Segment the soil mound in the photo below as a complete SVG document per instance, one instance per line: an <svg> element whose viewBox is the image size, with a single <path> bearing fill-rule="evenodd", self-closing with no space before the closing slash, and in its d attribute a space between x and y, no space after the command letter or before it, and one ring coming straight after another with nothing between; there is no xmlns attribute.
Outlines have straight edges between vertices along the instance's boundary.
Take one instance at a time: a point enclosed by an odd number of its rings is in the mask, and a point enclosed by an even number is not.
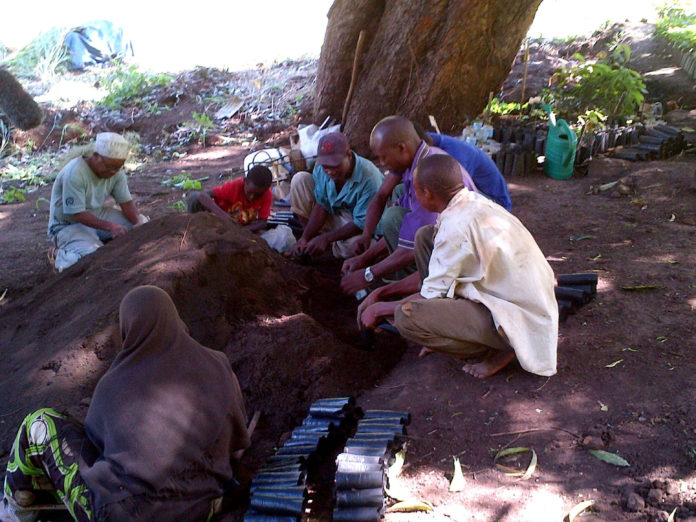
<svg viewBox="0 0 696 522"><path fill-rule="evenodd" d="M346 325L355 308L353 299L337 297L336 284L312 269L296 265L271 250L262 239L236 226L231 226L208 214L176 215L157 219L104 246L100 250L5 307L0 332L2 389L12 393L3 398L13 409L2 413L0 455L5 461L19 422L30 410L47 405L82 417L86 412L94 386L119 349L118 308L121 299L133 286L153 284L169 292L193 337L211 348L224 349L240 379L249 412L259 409L264 413L259 430L264 441L251 454L254 461L303 415L309 403L320 395L353 393L370 385L394 364L405 348L381 352L379 356L355 349L357 335L348 328L337 329L321 324L323 312L332 303L334 319ZM319 322L311 317L316 310Z"/></svg>

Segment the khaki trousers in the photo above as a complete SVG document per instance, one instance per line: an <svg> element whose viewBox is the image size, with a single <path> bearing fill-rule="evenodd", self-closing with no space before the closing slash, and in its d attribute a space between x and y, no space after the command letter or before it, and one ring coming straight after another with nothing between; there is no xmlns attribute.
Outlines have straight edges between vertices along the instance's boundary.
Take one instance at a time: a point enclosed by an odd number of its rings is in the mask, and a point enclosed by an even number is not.
<svg viewBox="0 0 696 522"><path fill-rule="evenodd" d="M308 220L316 202L314 194L315 183L311 173L302 171L297 173L292 177L290 189L290 193L291 209L293 213ZM357 235L350 238L334 242L331 246L333 256L337 258L347 259L355 255L355 250L354 243L361 236ZM345 211L335 214L329 214L326 221L322 227L321 232L328 232L336 230L344 226L352 221L352 213Z"/></svg>
<svg viewBox="0 0 696 522"><path fill-rule="evenodd" d="M463 358L481 355L491 348L498 350L512 350L506 339L497 331L490 311L482 304L462 298L434 298L430 299L418 299L406 302L395 310L395 325L404 337L423 346L457 357ZM434 226L421 227L416 235L415 248L416 263L422 280L427 276L428 263L433 249Z"/></svg>

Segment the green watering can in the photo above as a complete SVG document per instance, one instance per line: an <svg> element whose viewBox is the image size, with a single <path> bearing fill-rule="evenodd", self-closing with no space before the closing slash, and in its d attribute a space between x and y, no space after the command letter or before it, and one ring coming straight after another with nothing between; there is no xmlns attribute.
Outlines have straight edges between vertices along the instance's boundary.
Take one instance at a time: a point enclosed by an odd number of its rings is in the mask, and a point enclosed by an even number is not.
<svg viewBox="0 0 696 522"><path fill-rule="evenodd" d="M555 116L548 105L543 105L549 115L549 127L545 147L545 153L544 172L549 176L555 179L569 179L573 173L577 143L577 136L563 119L556 120Z"/></svg>

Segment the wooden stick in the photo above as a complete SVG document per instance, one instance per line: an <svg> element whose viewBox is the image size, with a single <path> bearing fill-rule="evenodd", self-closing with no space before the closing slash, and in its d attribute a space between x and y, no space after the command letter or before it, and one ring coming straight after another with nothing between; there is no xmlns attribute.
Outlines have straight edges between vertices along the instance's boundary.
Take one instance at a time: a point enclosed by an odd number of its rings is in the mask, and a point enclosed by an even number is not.
<svg viewBox="0 0 696 522"><path fill-rule="evenodd" d="M359 59L362 51L363 43L364 45L365 30L361 30L357 41L349 89L344 105L341 121L341 131L343 131L350 103L352 98L355 85L357 79Z"/></svg>
<svg viewBox="0 0 696 522"><path fill-rule="evenodd" d="M251 440L251 438L260 418L261 413L258 409L254 414L247 428L248 435ZM247 448L243 448L234 452L232 455L232 459L239 461L242 457L246 449Z"/></svg>
<svg viewBox="0 0 696 522"><path fill-rule="evenodd" d="M543 431L549 431L553 430L565 432L579 439L580 436L564 428L552 427L546 428L534 428L530 429L507 432L496 433L489 435L492 437L506 436L513 435L518 435L536 432Z"/></svg>
<svg viewBox="0 0 696 522"><path fill-rule="evenodd" d="M527 77L528 73L529 53L529 40L526 40L524 59L524 68L522 85L521 94L520 104L523 105L525 101L525 96Z"/></svg>
<svg viewBox="0 0 696 522"><path fill-rule="evenodd" d="M435 118L433 115L429 115L429 120L431 125L439 135L441 132L438 126Z"/></svg>

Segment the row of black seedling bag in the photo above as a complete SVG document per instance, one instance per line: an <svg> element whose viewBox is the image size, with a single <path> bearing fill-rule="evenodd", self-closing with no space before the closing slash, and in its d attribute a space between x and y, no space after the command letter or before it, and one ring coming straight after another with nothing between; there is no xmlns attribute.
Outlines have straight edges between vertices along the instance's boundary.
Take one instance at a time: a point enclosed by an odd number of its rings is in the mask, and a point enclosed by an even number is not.
<svg viewBox="0 0 696 522"><path fill-rule="evenodd" d="M244 522L295 522L303 516L311 503L306 485L307 475L311 467L334 452L336 447L342 443L355 424L355 417L359 414L355 407L354 397L334 398L320 399L311 404L309 414L273 456L269 457L264 466L252 480L250 488L250 507L244 517Z"/></svg>
<svg viewBox="0 0 696 522"><path fill-rule="evenodd" d="M356 432L346 443L343 453L339 454L336 459L335 496L335 508L333 514L333 521L375 522L380 520L384 512L385 502L385 488L387 484L387 470L397 452L402 449L406 432L406 425L410 423L410 413L385 410L367 410L358 424Z"/></svg>
<svg viewBox="0 0 696 522"><path fill-rule="evenodd" d="M559 314L559 321L564 322L568 315L573 314L581 307L590 302L596 294L598 278L597 273L576 273L574 274L562 274L557 276L557 285L555 288L555 294L558 302Z"/></svg>

